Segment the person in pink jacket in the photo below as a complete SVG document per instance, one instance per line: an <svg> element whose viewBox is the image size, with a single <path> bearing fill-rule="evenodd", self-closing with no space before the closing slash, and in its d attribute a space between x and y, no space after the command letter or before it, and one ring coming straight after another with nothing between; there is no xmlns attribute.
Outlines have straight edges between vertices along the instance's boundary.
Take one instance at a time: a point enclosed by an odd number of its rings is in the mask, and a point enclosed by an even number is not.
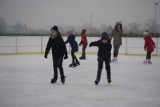
<svg viewBox="0 0 160 107"><path fill-rule="evenodd" d="M146 31L143 33L144 37L144 50L147 51L146 54L146 60L142 63L152 64L151 59L151 54L154 50L155 47L156 49L154 41L153 42L151 34L147 31Z"/></svg>
<svg viewBox="0 0 160 107"><path fill-rule="evenodd" d="M81 40L79 44L80 47L82 44L82 56L78 58L82 60L86 59L86 52L85 51L88 44L86 33L86 29L82 29L81 34Z"/></svg>

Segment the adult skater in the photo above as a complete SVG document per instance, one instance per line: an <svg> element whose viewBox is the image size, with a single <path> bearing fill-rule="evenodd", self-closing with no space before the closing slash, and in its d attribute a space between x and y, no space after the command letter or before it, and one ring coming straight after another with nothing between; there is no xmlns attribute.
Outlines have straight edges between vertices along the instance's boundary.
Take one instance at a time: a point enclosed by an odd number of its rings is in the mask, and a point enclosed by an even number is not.
<svg viewBox="0 0 160 107"><path fill-rule="evenodd" d="M98 54L97 52L98 60L97 58L98 64L97 77L95 81L95 83L97 86L99 82L100 82L102 70L103 68L103 62L105 62L105 68L107 72L107 77L108 83L111 83L111 71L110 67L111 55L111 50L112 46L110 42L110 40L107 33L105 32L104 31L101 35L101 39L97 41L92 42L88 45L91 47L92 46L97 46L98 48Z"/></svg>
<svg viewBox="0 0 160 107"><path fill-rule="evenodd" d="M112 32L110 40L111 38L111 41L113 37L113 49L114 49L113 53L113 57L112 62L118 62L118 59L117 58L119 53L119 49L122 44L123 29L122 24L120 22L116 22L115 26Z"/></svg>
<svg viewBox="0 0 160 107"><path fill-rule="evenodd" d="M78 49L78 44L75 39L75 35L73 34L73 30L69 30L65 33L68 35L67 41L66 39L65 44L69 43L71 47L71 51L72 63L68 66L71 67L75 67L79 65L80 65L80 63L77 58L75 54L76 51L77 53Z"/></svg>
<svg viewBox="0 0 160 107"><path fill-rule="evenodd" d="M154 50L154 48L156 48L154 41L153 42L151 34L147 31L143 33L144 37L144 42L145 40L144 45L144 50L147 51L146 54L146 60L142 63L151 64L152 64L151 59L151 54Z"/></svg>
<svg viewBox="0 0 160 107"><path fill-rule="evenodd" d="M82 29L81 34L81 40L79 44L80 47L82 44L82 56L78 58L81 60L87 59L86 58L86 52L85 51L88 44L86 33L86 29Z"/></svg>
<svg viewBox="0 0 160 107"><path fill-rule="evenodd" d="M47 56L50 50L51 47L52 49L52 56L53 62L54 76L52 80L51 78L51 83L56 83L58 76L58 72L57 70L59 69L61 77L61 81L64 85L65 81L65 78L62 64L63 62L63 56L65 60L66 59L68 58L67 54L67 50L63 39L60 34L58 30L58 27L57 26L53 26L50 31L50 34L51 36L48 41L46 48L44 57L47 58Z"/></svg>

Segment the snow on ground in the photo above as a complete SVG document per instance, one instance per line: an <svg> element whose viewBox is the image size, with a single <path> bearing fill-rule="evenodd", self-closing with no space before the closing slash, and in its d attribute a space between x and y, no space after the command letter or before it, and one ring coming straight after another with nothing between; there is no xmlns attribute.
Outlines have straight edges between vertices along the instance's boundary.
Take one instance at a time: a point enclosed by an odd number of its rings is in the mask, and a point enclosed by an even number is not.
<svg viewBox="0 0 160 107"><path fill-rule="evenodd" d="M66 77L66 84L62 85L59 78L56 84L50 84L50 80L53 76L52 59L51 55L49 55L48 59L44 59L42 55L15 55L11 56L0 56L0 107L160 107L160 57L152 57L153 64L149 65L144 65L142 63L146 56L119 56L119 63L111 63L112 80L112 84L108 84L106 78L106 73L105 69L103 69L101 81L99 85L97 86L94 85L94 81L96 77L97 68L97 64L96 55L87 55L87 60L80 61L81 65L75 68L69 68L68 66L71 62L71 58L64 60L63 66ZM78 57L81 55L77 55Z"/></svg>

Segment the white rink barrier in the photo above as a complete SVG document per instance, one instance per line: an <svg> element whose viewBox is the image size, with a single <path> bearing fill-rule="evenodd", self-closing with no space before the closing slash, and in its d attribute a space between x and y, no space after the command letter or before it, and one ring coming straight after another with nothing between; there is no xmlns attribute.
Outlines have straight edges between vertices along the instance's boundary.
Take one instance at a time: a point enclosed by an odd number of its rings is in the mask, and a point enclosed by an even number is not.
<svg viewBox="0 0 160 107"><path fill-rule="evenodd" d="M49 36L0 36L0 54L2 55L9 54L21 54L32 53L30 54L39 53L44 53L46 47L47 41L48 43ZM120 54L124 54L127 55L131 54L138 55L145 55L146 53L144 50L144 41L143 37L123 37L122 40L122 45L120 48ZM154 41L156 45L156 48L154 52L153 51L153 55L160 55L160 38L153 38ZM86 49L86 53L97 53L98 48L96 47L89 47L89 45ZM88 37L88 43L93 42L91 41L95 41L101 38L99 37ZM79 36L75 38L78 43L79 44L81 38ZM68 43L66 46L67 46L68 52L70 51L70 47ZM79 53L83 52L82 51L82 47L79 47ZM67 38L67 36L63 36L64 42ZM112 51L113 53L113 48Z"/></svg>

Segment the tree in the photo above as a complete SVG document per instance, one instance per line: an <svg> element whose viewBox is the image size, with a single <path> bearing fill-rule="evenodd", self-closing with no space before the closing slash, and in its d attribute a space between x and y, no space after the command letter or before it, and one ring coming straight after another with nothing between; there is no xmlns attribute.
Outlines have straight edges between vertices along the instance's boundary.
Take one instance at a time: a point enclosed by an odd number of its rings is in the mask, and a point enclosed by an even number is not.
<svg viewBox="0 0 160 107"><path fill-rule="evenodd" d="M5 32L7 29L7 24L3 18L1 16L0 19L0 32Z"/></svg>
<svg viewBox="0 0 160 107"><path fill-rule="evenodd" d="M134 33L139 33L140 24L138 23L130 23L129 26L131 32Z"/></svg>

